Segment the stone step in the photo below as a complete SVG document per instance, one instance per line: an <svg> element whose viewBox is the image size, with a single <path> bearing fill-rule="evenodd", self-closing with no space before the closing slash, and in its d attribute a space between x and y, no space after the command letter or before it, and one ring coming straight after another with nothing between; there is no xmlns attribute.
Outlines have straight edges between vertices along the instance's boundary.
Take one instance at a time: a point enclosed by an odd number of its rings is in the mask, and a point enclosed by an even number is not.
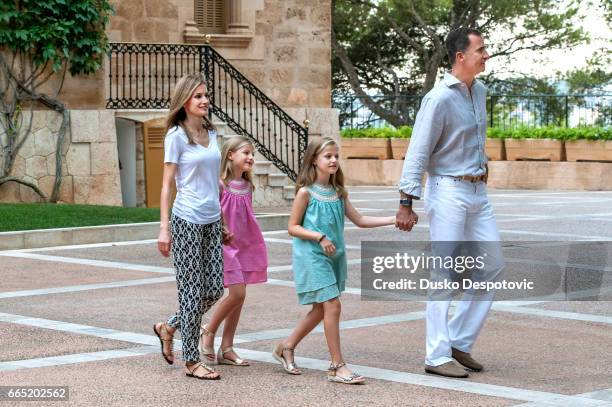
<svg viewBox="0 0 612 407"><path fill-rule="evenodd" d="M253 169L253 174L258 175L266 175L270 173L273 167L271 161L263 160L256 160Z"/></svg>
<svg viewBox="0 0 612 407"><path fill-rule="evenodd" d="M288 181L288 177L284 174L268 174L268 185L274 187L282 187L286 186Z"/></svg>
<svg viewBox="0 0 612 407"><path fill-rule="evenodd" d="M291 185L289 185L283 187L283 197L284 199L289 201L293 201L295 197L295 186Z"/></svg>

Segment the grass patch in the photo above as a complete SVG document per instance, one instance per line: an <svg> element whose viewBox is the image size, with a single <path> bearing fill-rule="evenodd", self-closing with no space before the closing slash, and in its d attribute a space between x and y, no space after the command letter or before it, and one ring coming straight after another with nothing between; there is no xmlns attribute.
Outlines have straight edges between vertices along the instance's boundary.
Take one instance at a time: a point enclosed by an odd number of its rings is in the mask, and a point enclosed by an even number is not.
<svg viewBox="0 0 612 407"><path fill-rule="evenodd" d="M89 226L159 221L160 211L156 208L128 208L108 206L86 205L21 203L17 204L0 203L0 232L40 229Z"/></svg>

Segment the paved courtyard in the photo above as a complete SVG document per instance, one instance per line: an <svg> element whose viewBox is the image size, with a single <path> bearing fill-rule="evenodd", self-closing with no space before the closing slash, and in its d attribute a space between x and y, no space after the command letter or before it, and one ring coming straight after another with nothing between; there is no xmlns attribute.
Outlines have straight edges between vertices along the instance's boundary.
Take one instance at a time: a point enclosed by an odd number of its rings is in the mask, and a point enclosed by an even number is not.
<svg viewBox="0 0 612 407"><path fill-rule="evenodd" d="M369 379L365 386L346 386L326 382L325 373L329 358L321 326L296 349L297 362L305 371L302 376L288 376L269 353L278 340L287 335L308 308L298 305L292 281L291 240L285 230L265 232L270 262L268 284L249 287L235 347L240 355L253 363L249 368L218 366L222 381L197 381L184 376L182 364L166 365L159 352L159 343L152 331L152 325L176 310L176 290L171 262L158 254L154 240L10 251L0 252L0 386L69 386L69 402L46 402L42 405L131 406L203 405L244 406L383 405L410 406L612 406L612 302L496 302L472 354L485 364L485 371L460 380L427 375L423 372L424 344L424 304L416 301L360 301L360 242L366 240L428 240L428 226L420 201L415 205L422 221L410 235L389 227L365 231L347 223L346 238L349 263L348 290L342 295L342 340L345 357L354 369ZM503 240L526 241L612 240L612 192L489 191ZM391 187L352 187L350 196L353 204L366 214L393 215L397 207L397 192Z"/></svg>

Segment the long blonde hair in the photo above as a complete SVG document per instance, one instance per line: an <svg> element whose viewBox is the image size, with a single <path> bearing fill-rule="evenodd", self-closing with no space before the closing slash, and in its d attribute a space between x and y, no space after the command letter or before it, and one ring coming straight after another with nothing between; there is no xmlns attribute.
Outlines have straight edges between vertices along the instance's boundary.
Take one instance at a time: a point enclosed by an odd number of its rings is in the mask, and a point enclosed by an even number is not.
<svg viewBox="0 0 612 407"><path fill-rule="evenodd" d="M206 89L206 79L200 74L190 74L182 77L178 80L174 88L171 98L168 116L167 115L165 133L167 134L168 130L181 124L187 117L184 107L185 103L191 98L196 88L203 84ZM202 127L207 130L216 130L214 125L207 115L202 118ZM189 132L185 130L190 145L195 143Z"/></svg>
<svg viewBox="0 0 612 407"><path fill-rule="evenodd" d="M234 177L232 160L228 158L230 152L235 152L248 145L253 149L253 153L255 152L255 148L252 142L247 137L241 136L236 136L224 141L221 153L222 157L221 166L221 174L220 176L222 181L226 186ZM244 171L241 177L250 184L252 190L255 188L252 180L252 171Z"/></svg>
<svg viewBox="0 0 612 407"><path fill-rule="evenodd" d="M335 140L329 137L319 137L311 139L306 150L302 167L298 175L296 183L296 194L300 188L309 186L315 183L317 178L317 174L315 165L315 161L318 155L328 146L333 145L339 148L339 147ZM338 164L338 171L330 176L330 183L341 198L346 198L348 194L344 186L344 176L339 163Z"/></svg>

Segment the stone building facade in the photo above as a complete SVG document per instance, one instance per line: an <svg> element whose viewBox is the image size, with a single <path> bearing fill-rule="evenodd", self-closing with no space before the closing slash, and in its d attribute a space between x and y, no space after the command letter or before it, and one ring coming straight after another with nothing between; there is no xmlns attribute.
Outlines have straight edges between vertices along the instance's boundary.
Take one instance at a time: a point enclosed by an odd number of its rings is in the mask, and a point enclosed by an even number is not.
<svg viewBox="0 0 612 407"><path fill-rule="evenodd" d="M107 28L108 39L113 42L204 44L206 34L210 34L212 46L254 84L297 121L310 120L310 136L325 135L339 137L337 114L331 107L331 0L114 0L115 11ZM109 84L107 65L97 73L87 77L68 77L59 96L70 109L71 123L62 153L65 162L61 201L76 203L141 206L145 205L144 159L142 142L143 122L164 116L164 110L109 110L105 108ZM59 126L60 116L50 111L36 111L31 135L20 152L12 174L36 182L45 193L49 193L54 179L54 132ZM0 201L35 202L38 198L26 187L8 183L0 188ZM220 14L215 27L206 26L207 10ZM131 172L126 182L125 170Z"/></svg>

